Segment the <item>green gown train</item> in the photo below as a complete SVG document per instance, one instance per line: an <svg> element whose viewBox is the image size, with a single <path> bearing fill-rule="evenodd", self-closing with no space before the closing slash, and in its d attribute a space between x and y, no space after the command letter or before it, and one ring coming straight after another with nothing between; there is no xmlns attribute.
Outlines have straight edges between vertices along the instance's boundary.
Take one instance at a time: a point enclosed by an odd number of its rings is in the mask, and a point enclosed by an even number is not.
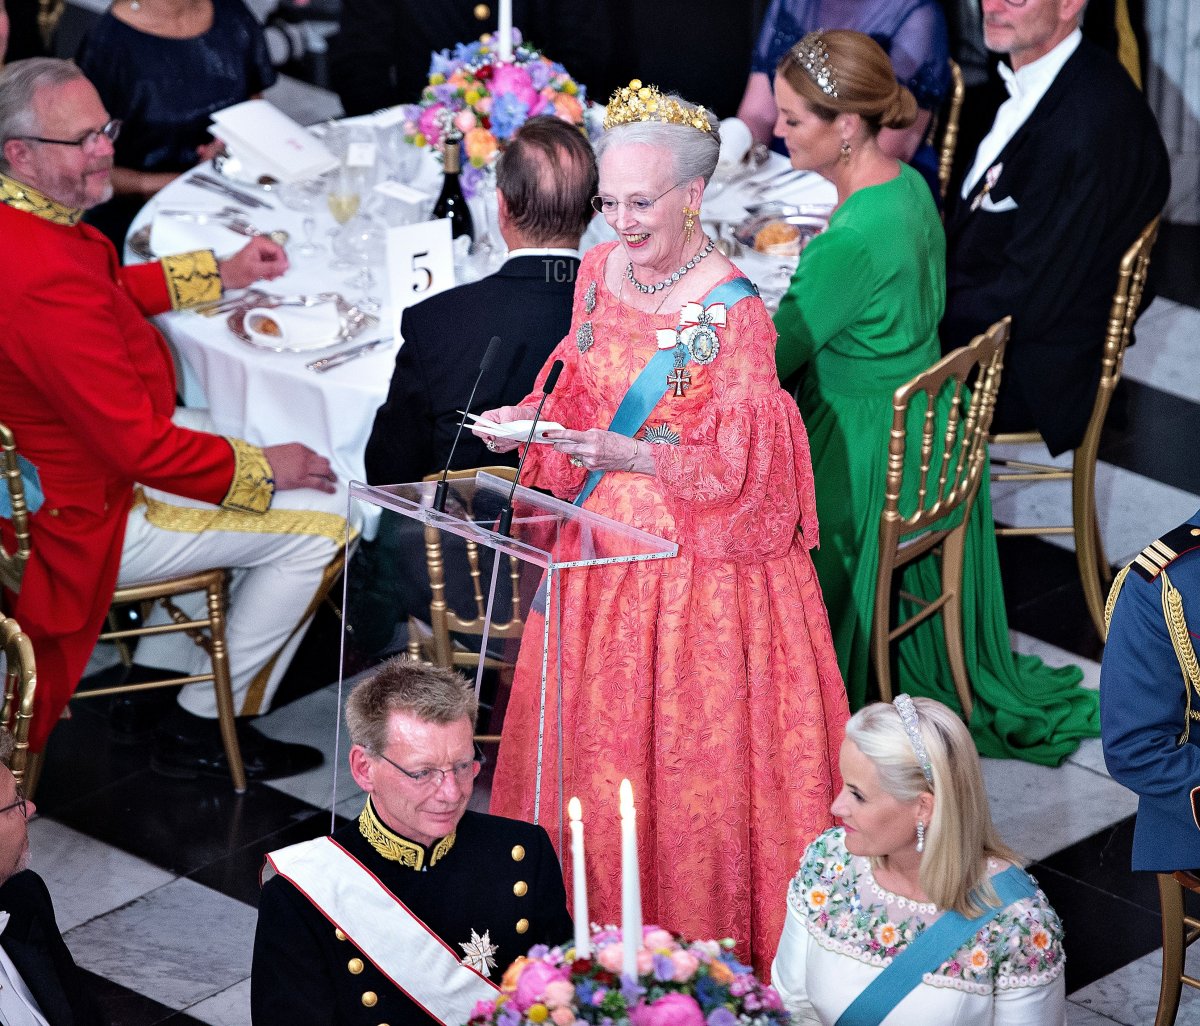
<svg viewBox="0 0 1200 1026"><path fill-rule="evenodd" d="M937 331L945 300L945 236L926 183L904 164L896 179L855 191L832 215L828 229L807 246L774 320L778 331L777 367L781 381L794 389L811 440L821 544L813 553L851 706L855 710L867 700L871 621L894 389L932 365L941 356ZM973 507L966 540L963 593L964 643L968 673L975 700L970 727L980 754L1057 765L1077 749L1080 739L1099 735L1098 693L1081 687L1082 672L1076 667L1049 668L1039 658L1012 652L986 481ZM935 616L899 642L896 689L935 698L959 709L945 653L940 618ZM928 557L904 570L903 590L931 598L940 589L937 568ZM944 418L947 396L939 404Z"/></svg>

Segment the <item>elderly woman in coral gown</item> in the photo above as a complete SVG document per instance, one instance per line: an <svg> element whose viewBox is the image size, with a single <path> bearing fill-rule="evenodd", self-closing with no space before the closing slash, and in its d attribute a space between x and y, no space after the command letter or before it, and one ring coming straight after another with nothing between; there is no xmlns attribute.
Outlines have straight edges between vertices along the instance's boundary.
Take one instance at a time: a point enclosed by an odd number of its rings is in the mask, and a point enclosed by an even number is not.
<svg viewBox="0 0 1200 1026"><path fill-rule="evenodd" d="M580 796L587 817L591 919L619 922L618 783L625 776L632 782L638 816L644 918L694 937L736 937L758 967L768 964L782 925L782 887L805 845L830 824L828 804L838 784L835 760L848 710L810 550L818 540L807 437L795 405L778 384L773 365L775 330L752 285L715 248L699 224L699 207L718 155L719 136L707 112L634 83L614 95L598 147L601 191L593 203L618 234L618 241L591 249L580 267L570 333L550 357L566 367L541 416L566 426L530 452L523 478L596 512L679 543L675 559L567 572L562 586L564 797ZM519 660L502 740L492 800L492 812L527 819L533 814L542 628L533 622ZM547 729L541 820L557 838L558 794L556 731ZM501 421L532 417L545 370L527 401L488 414ZM646 415L614 417L627 394L640 397Z"/></svg>

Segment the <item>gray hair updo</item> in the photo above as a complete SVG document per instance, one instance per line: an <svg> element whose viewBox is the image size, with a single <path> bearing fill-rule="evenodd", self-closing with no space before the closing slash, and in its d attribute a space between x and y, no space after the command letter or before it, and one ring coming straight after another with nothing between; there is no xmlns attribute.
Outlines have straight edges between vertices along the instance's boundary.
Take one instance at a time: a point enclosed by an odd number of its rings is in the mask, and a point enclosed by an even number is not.
<svg viewBox="0 0 1200 1026"><path fill-rule="evenodd" d="M687 182L700 177L707 184L715 171L720 149L719 127L709 112L704 110L703 114L709 125L709 131L704 131L689 125L650 120L625 123L606 130L595 145L597 162L601 161L606 151L616 147L639 144L665 148L673 154L675 176L679 182ZM685 109L700 110L696 105L673 95L672 99Z"/></svg>

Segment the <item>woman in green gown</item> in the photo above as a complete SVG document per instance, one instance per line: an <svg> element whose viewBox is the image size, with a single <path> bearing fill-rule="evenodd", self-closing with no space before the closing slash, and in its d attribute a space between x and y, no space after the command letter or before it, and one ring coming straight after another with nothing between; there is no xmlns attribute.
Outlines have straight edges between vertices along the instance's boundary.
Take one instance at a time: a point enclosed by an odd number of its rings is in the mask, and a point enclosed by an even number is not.
<svg viewBox="0 0 1200 1026"><path fill-rule="evenodd" d="M774 85L779 116L776 131L787 144L793 167L817 171L836 185L839 199L826 231L808 244L776 315L778 373L786 384L792 379L811 441L821 544L814 557L852 710L867 699L870 635L893 392L941 357L937 331L945 300L945 236L929 189L917 172L882 153L875 140L881 127L903 128L915 117L915 99L896 81L885 52L867 36L842 30L808 34L780 61ZM1099 729L1097 693L1080 687L1081 671L1072 666L1052 670L1035 657L1012 653L987 486L980 488L968 527L963 586L964 648L975 703L970 726L981 754L1057 765ZM946 657L941 626L936 617L899 642L897 689L958 705ZM938 570L928 558L905 569L903 590L932 597L940 590ZM942 416L950 399L939 397Z"/></svg>

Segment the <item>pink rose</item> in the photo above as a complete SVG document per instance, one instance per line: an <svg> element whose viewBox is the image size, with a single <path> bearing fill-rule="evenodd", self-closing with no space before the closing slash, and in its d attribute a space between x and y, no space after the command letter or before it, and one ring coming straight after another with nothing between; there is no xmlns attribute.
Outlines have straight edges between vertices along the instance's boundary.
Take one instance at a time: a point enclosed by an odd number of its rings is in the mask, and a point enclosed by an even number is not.
<svg viewBox="0 0 1200 1026"><path fill-rule="evenodd" d="M705 1026L705 1017L699 1005L692 996L676 993L668 993L651 1005L640 1004L631 1011L630 1018L634 1026Z"/></svg>
<svg viewBox="0 0 1200 1026"><path fill-rule="evenodd" d="M621 973L623 961L623 950L621 944L613 943L600 948L596 959L606 969L614 973Z"/></svg>
<svg viewBox="0 0 1200 1026"><path fill-rule="evenodd" d="M547 985L553 981L566 979L566 972L541 961L532 961L526 964L517 982L514 1000L519 1010L525 1012L534 1004L542 1001Z"/></svg>
<svg viewBox="0 0 1200 1026"><path fill-rule="evenodd" d="M558 1026L569 1026L577 1020L571 1008L567 1007L559 1007L553 1009L550 1014L551 1020Z"/></svg>
<svg viewBox="0 0 1200 1026"><path fill-rule="evenodd" d="M539 99L537 91L533 88L528 72L518 65L510 64L497 64L488 87L494 96L506 93L510 93L525 104L527 110L532 110Z"/></svg>
<svg viewBox="0 0 1200 1026"><path fill-rule="evenodd" d="M422 111L418 121L419 130L426 138L432 142L440 141L442 134L442 123L439 115L445 110L444 104L434 104Z"/></svg>
<svg viewBox="0 0 1200 1026"><path fill-rule="evenodd" d="M551 980L545 987L544 998L544 1003L551 1009L561 1008L570 1005L575 993L575 988L567 979Z"/></svg>
<svg viewBox="0 0 1200 1026"><path fill-rule="evenodd" d="M678 950L671 952L670 957L675 970L672 977L674 982L683 983L692 979L695 974L700 961L690 951Z"/></svg>
<svg viewBox="0 0 1200 1026"><path fill-rule="evenodd" d="M673 936L667 931L659 927L646 927L643 932L643 945L653 951L670 951L678 946Z"/></svg>
<svg viewBox="0 0 1200 1026"><path fill-rule="evenodd" d="M471 1020L483 1018L490 1018L495 1011L495 1002L479 1000L475 1004L470 1017Z"/></svg>
<svg viewBox="0 0 1200 1026"><path fill-rule="evenodd" d="M492 95L485 95L474 105L479 114L486 116L490 114L494 101Z"/></svg>
<svg viewBox="0 0 1200 1026"><path fill-rule="evenodd" d="M637 974L640 976L649 973L653 970L653 952L645 947L641 947L637 952L636 961Z"/></svg>
<svg viewBox="0 0 1200 1026"><path fill-rule="evenodd" d="M477 119L473 112L465 108L456 115L454 121L455 125L461 133L465 134L477 126Z"/></svg>

